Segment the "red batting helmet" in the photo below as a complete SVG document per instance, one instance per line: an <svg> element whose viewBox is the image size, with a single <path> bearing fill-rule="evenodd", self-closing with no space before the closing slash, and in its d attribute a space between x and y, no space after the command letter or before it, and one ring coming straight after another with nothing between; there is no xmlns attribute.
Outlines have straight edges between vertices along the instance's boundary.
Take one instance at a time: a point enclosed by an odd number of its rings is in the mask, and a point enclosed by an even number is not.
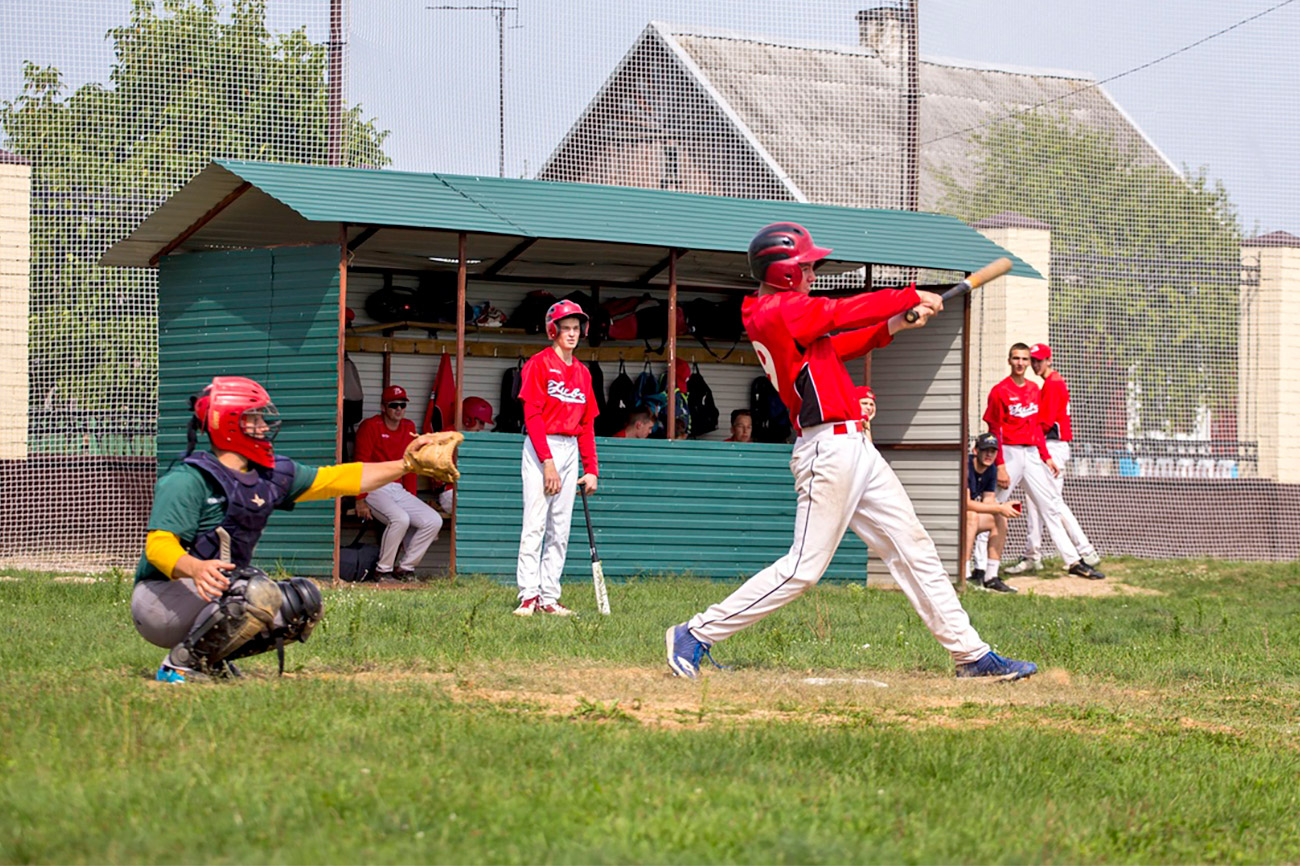
<svg viewBox="0 0 1300 866"><path fill-rule="evenodd" d="M474 418L480 420L486 425L491 425L493 421L493 415L491 405L483 398L476 396L465 397L462 406L462 415L464 419Z"/></svg>
<svg viewBox="0 0 1300 866"><path fill-rule="evenodd" d="M810 233L800 225L792 223L774 223L759 230L750 242L748 255L751 272L755 279L781 289L792 289L801 282L801 264L818 262L828 256L833 250L815 246Z"/></svg>
<svg viewBox="0 0 1300 866"><path fill-rule="evenodd" d="M195 403L195 412L201 427L205 429L214 448L235 452L260 465L271 468L274 464L272 443L279 431L281 423L279 415L266 390L258 383L248 378L231 376L220 376L214 378Z"/></svg>
<svg viewBox="0 0 1300 866"><path fill-rule="evenodd" d="M561 300L548 308L545 318L546 333L549 339L555 340L558 336L558 322L564 318L573 317L579 318L581 322L581 334L584 338L588 332L589 317L576 302L569 300Z"/></svg>

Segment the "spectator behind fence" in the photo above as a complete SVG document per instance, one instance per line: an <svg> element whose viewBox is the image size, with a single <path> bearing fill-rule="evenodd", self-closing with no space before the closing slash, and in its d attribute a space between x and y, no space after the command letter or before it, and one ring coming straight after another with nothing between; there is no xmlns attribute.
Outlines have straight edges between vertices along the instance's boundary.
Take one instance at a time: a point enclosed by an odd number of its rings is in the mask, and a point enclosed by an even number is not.
<svg viewBox="0 0 1300 866"><path fill-rule="evenodd" d="M654 416L649 410L641 408L631 410L628 416L626 427L614 434L614 438L641 439L648 439L654 427Z"/></svg>
<svg viewBox="0 0 1300 866"><path fill-rule="evenodd" d="M416 496L416 475L408 472L398 481L391 482L367 494L359 494L356 503L356 514L363 520L374 518L385 524L376 571L380 580L389 578L405 581L414 579L416 569L428 548L436 539L442 526L442 519L434 509ZM408 402L406 392L401 386L391 385L382 392L380 413L363 421L358 429L356 440L356 459L361 462L383 462L401 459L408 444L416 436L415 423L404 417ZM401 561L397 563L399 548L402 552Z"/></svg>
<svg viewBox="0 0 1300 866"><path fill-rule="evenodd" d="M752 442L752 415L748 409L736 409L731 412L730 418L731 436L724 441L747 443Z"/></svg>

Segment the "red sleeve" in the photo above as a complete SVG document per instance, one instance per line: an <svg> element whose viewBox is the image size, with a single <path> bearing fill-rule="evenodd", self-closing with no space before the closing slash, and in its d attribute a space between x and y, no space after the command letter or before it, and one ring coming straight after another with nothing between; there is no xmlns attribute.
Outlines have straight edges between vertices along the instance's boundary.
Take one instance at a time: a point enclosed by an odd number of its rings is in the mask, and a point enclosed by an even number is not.
<svg viewBox="0 0 1300 866"><path fill-rule="evenodd" d="M995 385L989 394L983 419L988 427L989 432L995 435L998 440L998 451L994 465L1001 466L1005 463L1002 451L1002 443L1001 426L1002 422L1000 408L1001 404L997 399L998 389Z"/></svg>
<svg viewBox="0 0 1300 866"><path fill-rule="evenodd" d="M804 295L790 295L781 308L789 331L795 340L805 345L835 331L872 326L919 304L920 300L914 287L900 290L881 290L843 299L815 298Z"/></svg>
<svg viewBox="0 0 1300 866"><path fill-rule="evenodd" d="M1063 405L1061 398L1061 389L1055 386L1055 379L1051 378L1044 381L1040 394L1039 411L1037 420L1044 434L1054 425Z"/></svg>
<svg viewBox="0 0 1300 866"><path fill-rule="evenodd" d="M888 321L870 327L856 329L835 334L830 337L832 345L840 359L846 361L860 357L876 349L889 345L892 341L892 336L889 331Z"/></svg>
<svg viewBox="0 0 1300 866"><path fill-rule="evenodd" d="M364 463L371 462L382 462L375 459L374 455L378 447L377 429L373 417L363 421L357 428L354 446L354 460ZM358 501L363 499L369 494L362 492L356 497Z"/></svg>
<svg viewBox="0 0 1300 866"><path fill-rule="evenodd" d="M539 409L544 406L548 398L547 384L548 372L539 352L530 358L525 364L521 374L521 386L519 398L525 405L536 404Z"/></svg>
<svg viewBox="0 0 1300 866"><path fill-rule="evenodd" d="M1035 416L1035 422L1032 427L1034 438L1034 443L1043 462L1046 463L1052 459L1050 452L1047 450L1043 426L1038 421L1038 416ZM1041 416L1041 409L1039 414Z"/></svg>
<svg viewBox="0 0 1300 866"><path fill-rule="evenodd" d="M585 420L577 437L580 457L583 465L583 472L598 476L599 474L595 442L594 429L592 424Z"/></svg>
<svg viewBox="0 0 1300 866"><path fill-rule="evenodd" d="M552 458L547 441L545 423L542 405L531 402L524 402L525 427L527 436L532 443L539 460L544 461Z"/></svg>

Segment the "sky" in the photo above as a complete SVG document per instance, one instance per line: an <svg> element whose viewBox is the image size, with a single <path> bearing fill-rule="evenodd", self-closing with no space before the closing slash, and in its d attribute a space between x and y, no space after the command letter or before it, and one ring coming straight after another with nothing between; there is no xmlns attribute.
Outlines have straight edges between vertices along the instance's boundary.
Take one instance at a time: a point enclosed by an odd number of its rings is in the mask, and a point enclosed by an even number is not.
<svg viewBox="0 0 1300 866"><path fill-rule="evenodd" d="M506 175L532 177L650 20L849 45L858 43L854 13L872 3L819 0L436 0L348 0L350 66L347 98L391 133L384 148L398 168L496 175L498 168L498 65L496 15L489 11L434 10L431 6L490 6L507 2L519 8L505 15ZM1287 230L1300 235L1300 176L1294 143L1300 136L1300 67L1293 47L1300 44L1300 0L1187 0L1178 4L1150 0L919 0L922 59L955 59L1008 68L1068 70L1104 80L1151 62L1282 3L1255 21L1104 85L1111 97L1171 161L1223 182L1248 231ZM17 92L22 60L57 66L72 85L106 80L113 56L104 32L127 19L127 0L2 0L5 27L0 30L0 100ZM267 0L274 29L306 24L311 38L325 40L329 0Z"/></svg>

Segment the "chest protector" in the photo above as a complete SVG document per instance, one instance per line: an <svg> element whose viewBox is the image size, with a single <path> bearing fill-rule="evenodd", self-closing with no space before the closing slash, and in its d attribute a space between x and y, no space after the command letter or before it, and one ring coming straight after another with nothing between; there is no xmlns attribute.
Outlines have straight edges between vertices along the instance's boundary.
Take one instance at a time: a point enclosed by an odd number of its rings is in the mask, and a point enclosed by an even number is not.
<svg viewBox="0 0 1300 866"><path fill-rule="evenodd" d="M225 493L227 504L225 517L219 528L224 528L230 536L231 545L230 560L237 567L249 566L256 545L273 510L288 498L295 475L294 465L290 459L276 456L273 469L252 465L248 472L239 472L226 467L208 452L198 452L185 459L185 463L194 466L216 481ZM187 551L201 560L218 558L220 543L215 527L198 536Z"/></svg>

